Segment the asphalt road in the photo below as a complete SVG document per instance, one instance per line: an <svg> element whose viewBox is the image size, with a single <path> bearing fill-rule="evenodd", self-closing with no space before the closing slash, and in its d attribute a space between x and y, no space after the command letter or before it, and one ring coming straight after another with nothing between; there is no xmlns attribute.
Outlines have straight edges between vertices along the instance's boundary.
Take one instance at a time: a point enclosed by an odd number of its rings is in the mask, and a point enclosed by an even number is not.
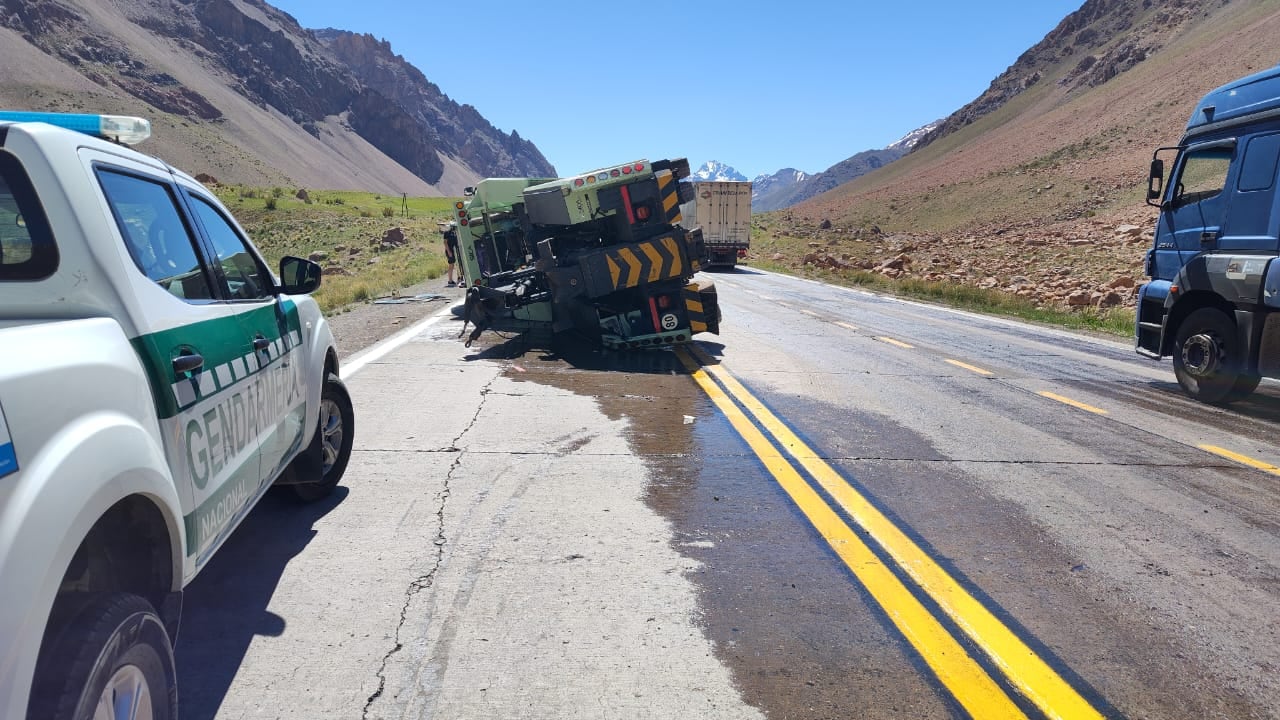
<svg viewBox="0 0 1280 720"><path fill-rule="evenodd" d="M1280 718L1280 451L1280 386L1266 381L1252 400L1224 411L1182 398L1168 366L1139 358L1131 346L742 269L716 275L725 324L691 353L602 353L543 338L486 336L482 348L462 349L453 317L443 314L348 360L344 372L358 416L355 454L337 497L312 507L269 496L189 589L178 658L184 718L751 718L1120 717L1135 718Z"/></svg>

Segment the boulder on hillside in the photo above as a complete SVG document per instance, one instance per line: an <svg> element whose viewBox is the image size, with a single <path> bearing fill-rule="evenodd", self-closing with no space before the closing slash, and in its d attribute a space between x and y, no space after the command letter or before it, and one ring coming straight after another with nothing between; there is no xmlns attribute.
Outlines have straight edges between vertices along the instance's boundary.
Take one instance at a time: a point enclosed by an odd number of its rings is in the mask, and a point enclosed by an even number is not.
<svg viewBox="0 0 1280 720"><path fill-rule="evenodd" d="M1071 307L1082 307L1090 305L1091 293L1082 290L1074 292L1067 296L1066 300L1066 304Z"/></svg>
<svg viewBox="0 0 1280 720"><path fill-rule="evenodd" d="M1090 304L1096 307L1104 308L1117 306L1122 304L1124 300L1123 296L1113 290L1108 292L1095 292L1090 295Z"/></svg>
<svg viewBox="0 0 1280 720"><path fill-rule="evenodd" d="M385 231L381 239L381 244L385 245L389 245L393 247L400 247L408 243L403 229L399 227L395 227Z"/></svg>

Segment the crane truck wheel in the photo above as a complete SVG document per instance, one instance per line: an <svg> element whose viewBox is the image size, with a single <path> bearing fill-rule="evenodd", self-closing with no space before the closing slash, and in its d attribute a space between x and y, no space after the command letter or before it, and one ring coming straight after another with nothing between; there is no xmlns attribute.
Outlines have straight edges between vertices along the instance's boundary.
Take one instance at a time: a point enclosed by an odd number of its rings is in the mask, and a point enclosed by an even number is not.
<svg viewBox="0 0 1280 720"><path fill-rule="evenodd" d="M1259 379L1238 372L1241 362L1237 345L1235 323L1223 312L1214 308L1201 308L1191 313L1181 324L1177 332L1173 357L1175 376L1186 393L1197 400L1213 404L1227 404L1244 398L1256 388Z"/></svg>

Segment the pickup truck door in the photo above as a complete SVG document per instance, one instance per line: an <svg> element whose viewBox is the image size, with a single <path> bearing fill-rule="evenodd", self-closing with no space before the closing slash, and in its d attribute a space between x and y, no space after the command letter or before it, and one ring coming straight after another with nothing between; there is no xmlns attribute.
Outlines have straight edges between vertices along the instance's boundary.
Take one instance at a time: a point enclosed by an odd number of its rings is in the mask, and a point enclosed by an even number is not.
<svg viewBox="0 0 1280 720"><path fill-rule="evenodd" d="M132 168L122 159L109 157L91 163L128 255L121 283L132 287L121 295L128 309L128 332L150 379L168 461L183 504L187 561L197 570L267 488L260 456L260 429L272 425L255 390L263 384L253 333L245 329L245 306L226 300L222 279L210 262L182 196L171 176L160 176L151 168Z"/></svg>
<svg viewBox="0 0 1280 720"><path fill-rule="evenodd" d="M300 318L295 304L285 296L278 295L273 276L234 222L226 216L216 203L199 192L186 192L187 201L212 255L210 259L221 286L227 294L226 303L236 308L246 336L250 339L260 375L249 397L257 408L261 470L264 482L272 482L301 448L306 427L306 382L301 345Z"/></svg>

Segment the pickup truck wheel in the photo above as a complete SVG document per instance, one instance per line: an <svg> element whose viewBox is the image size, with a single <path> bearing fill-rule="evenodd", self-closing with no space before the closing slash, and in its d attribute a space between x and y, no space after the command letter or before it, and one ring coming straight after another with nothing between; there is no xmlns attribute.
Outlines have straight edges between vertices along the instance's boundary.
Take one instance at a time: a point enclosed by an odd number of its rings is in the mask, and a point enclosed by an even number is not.
<svg viewBox="0 0 1280 720"><path fill-rule="evenodd" d="M342 381L335 375L329 373L322 392L317 430L308 453L319 451L321 480L317 482L291 485L297 497L308 502L317 501L331 495L344 473L352 450L354 435L354 411L349 395Z"/></svg>
<svg viewBox="0 0 1280 720"><path fill-rule="evenodd" d="M28 716L29 720L177 720L177 686L171 642L162 622L150 604L141 597L125 593L114 593L101 596L83 608L63 631L52 637L53 647L41 651Z"/></svg>
<svg viewBox="0 0 1280 720"><path fill-rule="evenodd" d="M1237 348L1235 324L1224 312L1213 308L1202 308L1190 314L1179 327L1173 354L1174 371L1179 383L1190 396L1200 401L1215 404L1226 404L1242 398L1253 390L1244 379L1250 376L1240 374L1237 369L1240 364L1239 352ZM1243 394L1238 394L1236 387L1248 390Z"/></svg>

